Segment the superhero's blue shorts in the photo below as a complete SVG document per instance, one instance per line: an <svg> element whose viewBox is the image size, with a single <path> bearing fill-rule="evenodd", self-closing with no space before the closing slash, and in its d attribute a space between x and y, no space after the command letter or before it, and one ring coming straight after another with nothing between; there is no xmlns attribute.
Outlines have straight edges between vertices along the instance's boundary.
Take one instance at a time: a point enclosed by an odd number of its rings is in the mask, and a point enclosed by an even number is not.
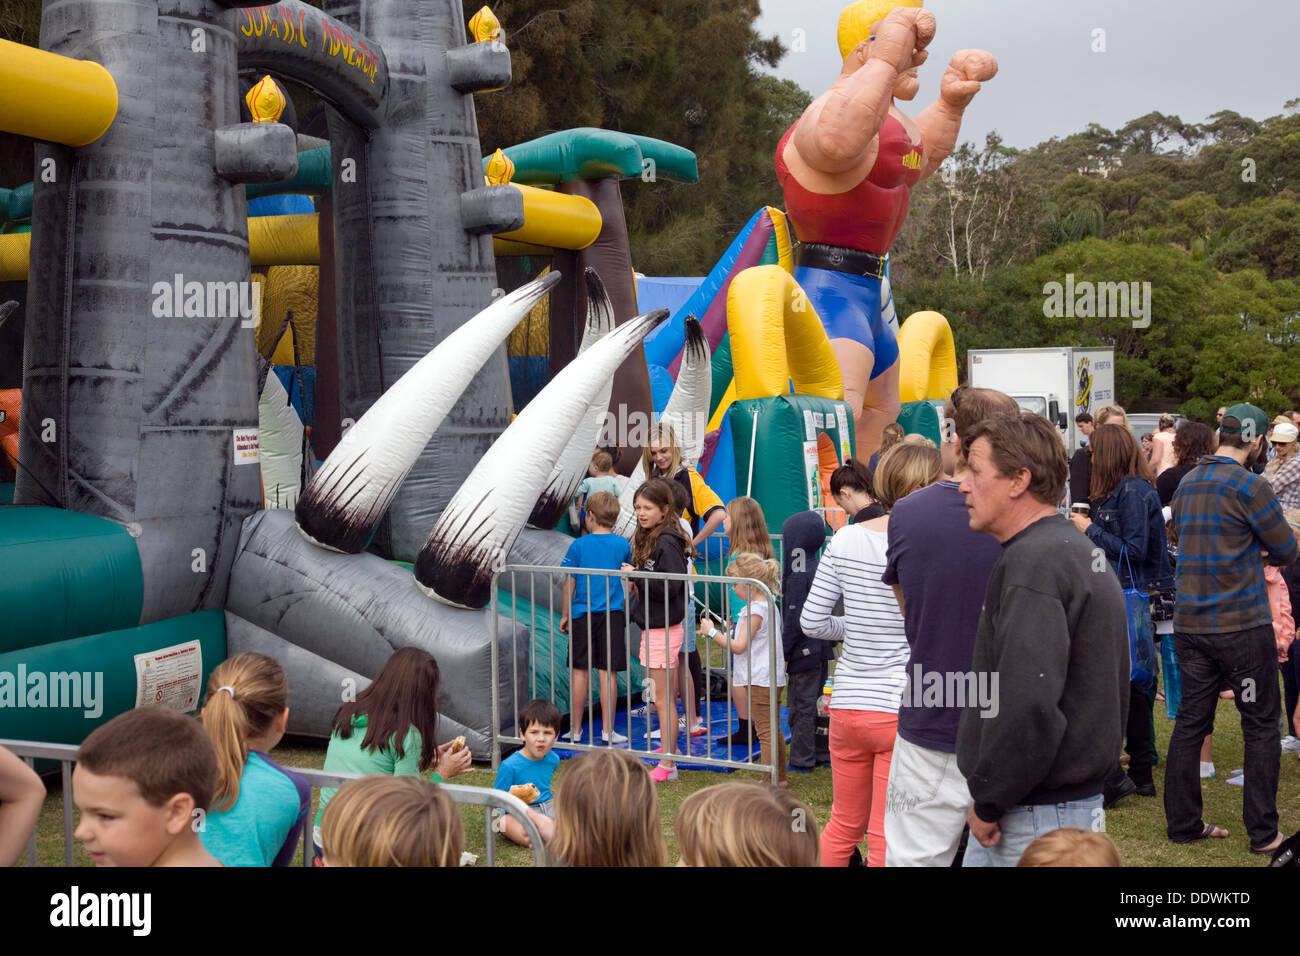
<svg viewBox="0 0 1300 956"><path fill-rule="evenodd" d="M899 354L895 332L884 316L883 311L892 312L892 302L881 303L882 280L817 268L796 267L794 275L823 323L829 339L846 338L866 346L874 355L871 379L875 379L896 363Z"/></svg>

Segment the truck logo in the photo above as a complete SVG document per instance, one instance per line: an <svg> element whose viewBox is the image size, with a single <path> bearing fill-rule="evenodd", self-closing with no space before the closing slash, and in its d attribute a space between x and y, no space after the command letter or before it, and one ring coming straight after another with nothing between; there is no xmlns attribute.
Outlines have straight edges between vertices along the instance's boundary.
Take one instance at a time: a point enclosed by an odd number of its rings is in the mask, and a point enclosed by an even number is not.
<svg viewBox="0 0 1300 956"><path fill-rule="evenodd" d="M1074 404L1078 412L1088 412L1090 407L1093 379L1089 364L1088 356L1082 356L1079 362L1077 372L1077 392Z"/></svg>

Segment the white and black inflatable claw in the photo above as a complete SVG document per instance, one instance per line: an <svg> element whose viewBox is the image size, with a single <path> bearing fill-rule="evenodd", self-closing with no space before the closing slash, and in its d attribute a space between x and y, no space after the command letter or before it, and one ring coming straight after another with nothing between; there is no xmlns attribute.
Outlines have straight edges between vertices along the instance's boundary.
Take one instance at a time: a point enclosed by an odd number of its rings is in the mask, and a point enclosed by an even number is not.
<svg viewBox="0 0 1300 956"><path fill-rule="evenodd" d="M307 539L324 548L345 553L360 553L420 453L483 365L515 327L561 278L557 271L534 280L498 300L448 336L396 381L349 430L305 488L295 507L298 528Z"/></svg>
<svg viewBox="0 0 1300 956"><path fill-rule="evenodd" d="M685 319L685 344L677 378L672 392L659 421L672 425L682 451L682 465L696 467L702 455L712 390L711 355L707 339L701 324L692 314ZM614 531L630 539L636 528L633 510L633 501L636 491L647 478L642 464L638 462L620 497L620 515Z"/></svg>
<svg viewBox="0 0 1300 956"><path fill-rule="evenodd" d="M534 398L499 439L489 449L448 504L417 557L414 568L416 583L429 595L446 604L467 608L483 608L489 603L492 575L502 565L564 448L569 444L581 415L631 352L640 346L645 335L668 316L668 310L661 309L632 318L592 346L582 358L569 364Z"/></svg>
<svg viewBox="0 0 1300 956"><path fill-rule="evenodd" d="M588 407L538 499L527 522L529 527L546 530L553 529L576 493L578 486L587 475L589 465L603 426L613 384L611 377L598 392ZM615 327L615 317L612 303L595 269L587 268L585 274L588 307L586 324L578 355L579 359L591 347Z"/></svg>

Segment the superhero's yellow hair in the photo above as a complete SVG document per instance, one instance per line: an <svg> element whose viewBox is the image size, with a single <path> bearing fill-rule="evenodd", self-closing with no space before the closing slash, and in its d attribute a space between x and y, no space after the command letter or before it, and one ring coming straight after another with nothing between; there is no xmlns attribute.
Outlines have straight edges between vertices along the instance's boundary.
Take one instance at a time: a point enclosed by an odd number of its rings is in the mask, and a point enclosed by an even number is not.
<svg viewBox="0 0 1300 956"><path fill-rule="evenodd" d="M838 41L841 57L845 58L853 50L870 36L870 25L887 16L892 9L903 7L923 7L923 0L859 0L842 10L838 26Z"/></svg>

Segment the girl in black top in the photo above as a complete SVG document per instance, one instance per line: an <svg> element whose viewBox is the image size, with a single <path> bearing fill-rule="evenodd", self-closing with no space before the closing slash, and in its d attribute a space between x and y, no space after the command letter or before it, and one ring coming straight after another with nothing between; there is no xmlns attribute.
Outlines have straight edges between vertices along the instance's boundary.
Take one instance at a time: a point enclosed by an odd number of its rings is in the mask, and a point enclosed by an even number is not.
<svg viewBox="0 0 1300 956"><path fill-rule="evenodd" d="M643 629L639 660L649 673L661 732L664 758L651 775L658 782L677 778L674 759L678 726L675 701L670 689L674 686L675 670L685 637L683 623L685 617L689 586L686 582L642 579L639 583L634 576L631 581L630 616ZM650 479L637 490L634 499L637 528L632 543L632 564L624 564L621 570L685 574L688 569L688 542L681 530L671 488L664 479Z"/></svg>

